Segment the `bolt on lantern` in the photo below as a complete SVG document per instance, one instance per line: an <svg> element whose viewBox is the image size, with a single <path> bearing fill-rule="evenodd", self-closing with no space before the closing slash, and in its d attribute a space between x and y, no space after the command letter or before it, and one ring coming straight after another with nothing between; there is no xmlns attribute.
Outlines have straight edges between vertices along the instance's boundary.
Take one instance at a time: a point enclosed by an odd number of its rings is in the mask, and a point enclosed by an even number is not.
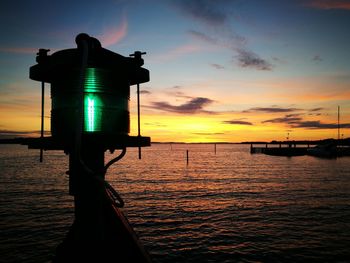
<svg viewBox="0 0 350 263"><path fill-rule="evenodd" d="M30 68L30 78L38 81L51 83L51 96L52 100L51 119L51 133L54 140L66 145L72 142L77 133L88 138L102 138L106 140L117 136L127 136L130 130L129 104L130 94L130 85L149 82L149 71L141 67L143 64L142 53L138 51L130 57L125 57L102 47L98 40L85 34L79 34L76 38L77 48L61 50L50 55L46 53L50 50L40 49L36 59L38 63Z"/></svg>

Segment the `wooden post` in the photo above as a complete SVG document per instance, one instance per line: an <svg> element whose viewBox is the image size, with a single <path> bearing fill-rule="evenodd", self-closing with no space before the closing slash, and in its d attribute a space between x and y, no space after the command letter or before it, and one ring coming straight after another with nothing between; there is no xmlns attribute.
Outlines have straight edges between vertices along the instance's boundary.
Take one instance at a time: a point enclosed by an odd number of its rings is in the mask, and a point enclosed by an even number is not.
<svg viewBox="0 0 350 263"><path fill-rule="evenodd" d="M41 137L40 135L41 140L43 140L44 134L44 106L45 88L45 83L43 80L41 83ZM43 162L43 149L41 146L40 151L40 162Z"/></svg>
<svg viewBox="0 0 350 263"><path fill-rule="evenodd" d="M186 150L186 160L187 166L189 163L189 152L190 151Z"/></svg>
<svg viewBox="0 0 350 263"><path fill-rule="evenodd" d="M216 149L217 151L216 146L216 142L214 145L214 150L216 156Z"/></svg>
<svg viewBox="0 0 350 263"><path fill-rule="evenodd" d="M140 128L140 92L139 83L137 83L137 113L138 119L137 117L138 123L138 137L142 136L141 135ZM141 146L139 146L138 149L138 158L141 159Z"/></svg>

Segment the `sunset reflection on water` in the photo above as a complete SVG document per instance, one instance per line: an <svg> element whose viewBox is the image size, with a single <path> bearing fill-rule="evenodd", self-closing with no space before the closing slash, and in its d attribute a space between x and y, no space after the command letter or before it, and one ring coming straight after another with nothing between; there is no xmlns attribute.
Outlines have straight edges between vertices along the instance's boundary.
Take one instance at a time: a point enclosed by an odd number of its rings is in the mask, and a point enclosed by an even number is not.
<svg viewBox="0 0 350 263"><path fill-rule="evenodd" d="M137 159L137 149L130 149L125 157L108 171L107 179L119 192L125 201L124 211L155 262L260 262L283 261L294 262L317 261L347 261L350 257L348 250L350 242L350 157L328 160L305 156L289 158L260 155L250 155L248 145L218 144L216 155L212 144L155 144L151 147L143 149L142 160ZM3 174L0 179L1 199L0 213L2 220L1 254L6 262L15 262L24 258L29 262L41 262L48 261L67 232L74 216L72 199L68 194L68 179L65 173L68 167L68 158L61 152L47 152L43 165L37 162L37 153L20 146L1 146L0 158ZM189 164L186 166L186 150L189 150ZM111 154L106 154L106 160L112 158ZM19 251L15 256L12 251Z"/></svg>

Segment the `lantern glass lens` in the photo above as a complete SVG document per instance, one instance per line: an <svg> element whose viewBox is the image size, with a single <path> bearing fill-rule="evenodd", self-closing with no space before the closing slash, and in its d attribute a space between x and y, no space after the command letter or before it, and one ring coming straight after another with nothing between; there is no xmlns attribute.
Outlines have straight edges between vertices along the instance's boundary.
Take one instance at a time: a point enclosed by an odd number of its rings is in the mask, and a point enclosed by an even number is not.
<svg viewBox="0 0 350 263"><path fill-rule="evenodd" d="M100 96L96 91L98 89L98 85L99 81L96 72L95 68L87 68L86 73L85 79L84 94L84 130L87 132L92 132L101 131L102 125L101 121L103 106Z"/></svg>

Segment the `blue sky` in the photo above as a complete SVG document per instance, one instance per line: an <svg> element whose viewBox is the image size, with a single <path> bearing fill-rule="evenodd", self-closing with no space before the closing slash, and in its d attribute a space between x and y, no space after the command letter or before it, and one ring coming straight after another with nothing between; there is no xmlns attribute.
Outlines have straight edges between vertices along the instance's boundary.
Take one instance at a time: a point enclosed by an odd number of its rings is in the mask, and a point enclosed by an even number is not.
<svg viewBox="0 0 350 263"><path fill-rule="evenodd" d="M291 133L294 139L317 139L336 136L336 116L337 106L341 106L342 134L348 137L350 122L350 63L350 30L350 1L308 0L285 1L223 0L214 1L204 0L124 1L118 0L99 1L2 1L0 5L1 32L0 47L0 101L1 115L0 130L5 134L33 132L39 128L40 84L28 79L29 67L35 64L35 53L38 48L47 48L53 51L75 47L74 38L79 33L84 32L99 39L104 47L126 56L137 50L146 51L145 66L151 73L151 81L143 85L142 108L142 124L144 133L159 141L177 140L184 141L228 141L284 139L287 133ZM131 93L131 113L135 113L135 93ZM48 102L46 111L49 118L50 106ZM50 130L48 120L45 129ZM132 134L136 127L132 122Z"/></svg>

